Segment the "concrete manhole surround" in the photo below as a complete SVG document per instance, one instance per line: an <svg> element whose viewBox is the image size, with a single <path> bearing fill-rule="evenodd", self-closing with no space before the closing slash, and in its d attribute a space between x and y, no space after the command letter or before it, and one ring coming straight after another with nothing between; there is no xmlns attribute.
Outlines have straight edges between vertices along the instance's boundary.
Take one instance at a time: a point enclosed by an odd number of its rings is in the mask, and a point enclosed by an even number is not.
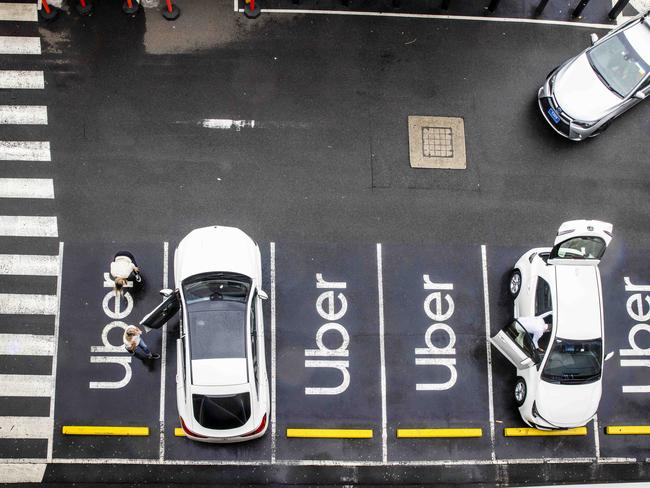
<svg viewBox="0 0 650 488"><path fill-rule="evenodd" d="M457 169L466 169L466 158L464 124L463 118L458 117L408 116L410 164L414 168Z"/></svg>

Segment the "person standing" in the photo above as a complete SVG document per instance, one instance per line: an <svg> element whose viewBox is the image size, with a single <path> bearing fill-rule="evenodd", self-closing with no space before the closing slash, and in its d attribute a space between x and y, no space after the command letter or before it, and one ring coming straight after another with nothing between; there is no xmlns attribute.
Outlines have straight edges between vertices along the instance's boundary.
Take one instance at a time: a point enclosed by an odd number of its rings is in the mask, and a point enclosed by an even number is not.
<svg viewBox="0 0 650 488"><path fill-rule="evenodd" d="M124 346L127 351L140 359L159 359L161 355L152 353L141 336L142 332L138 327L131 325L126 327L123 337Z"/></svg>
<svg viewBox="0 0 650 488"><path fill-rule="evenodd" d="M131 280L138 284L142 284L142 278L139 267L138 267L133 254L127 251L120 251L115 254L113 261L110 266L110 273L114 283L114 288L117 294L121 293L123 288L129 280Z"/></svg>

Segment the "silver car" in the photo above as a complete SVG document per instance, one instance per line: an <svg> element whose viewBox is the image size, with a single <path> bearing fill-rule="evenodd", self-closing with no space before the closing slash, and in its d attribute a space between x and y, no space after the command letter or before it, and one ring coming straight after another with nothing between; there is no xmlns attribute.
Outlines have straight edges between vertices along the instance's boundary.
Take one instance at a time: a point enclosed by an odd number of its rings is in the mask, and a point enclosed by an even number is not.
<svg viewBox="0 0 650 488"><path fill-rule="evenodd" d="M613 30L601 39L592 33L592 46L555 69L549 74L545 83L538 91L538 103L543 116L555 131L573 141L580 141L599 134L606 129L612 120L646 98L650 97L650 11L637 16Z"/></svg>

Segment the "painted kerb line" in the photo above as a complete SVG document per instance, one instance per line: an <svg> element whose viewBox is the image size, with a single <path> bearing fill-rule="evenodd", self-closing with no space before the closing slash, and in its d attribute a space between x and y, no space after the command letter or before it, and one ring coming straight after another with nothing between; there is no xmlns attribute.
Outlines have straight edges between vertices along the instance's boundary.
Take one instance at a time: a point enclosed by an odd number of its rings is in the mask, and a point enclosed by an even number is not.
<svg viewBox="0 0 650 488"><path fill-rule="evenodd" d="M496 461L495 442L495 431L494 412L493 389L492 364L490 337L491 331L490 319L489 296L488 271L487 262L487 254L486 245L481 245L482 267L484 299L485 322L486 344L486 358L487 364L488 386L489 426L490 424L491 460Z"/></svg>
<svg viewBox="0 0 650 488"><path fill-rule="evenodd" d="M8 36L0 36L0 54L19 54L40 55L41 53L40 37L30 37Z"/></svg>
<svg viewBox="0 0 650 488"><path fill-rule="evenodd" d="M276 250L274 242L270 242L270 253L271 307L271 398L271 463L275 463L276 459L277 440L276 413L276 263L275 254Z"/></svg>
<svg viewBox="0 0 650 488"><path fill-rule="evenodd" d="M624 426L606 426L605 433L609 435L650 435L650 425L639 425L635 426L631 425Z"/></svg>
<svg viewBox="0 0 650 488"><path fill-rule="evenodd" d="M342 438L369 439L373 438L373 429L330 429L308 428L303 429L299 428L287 428L286 435L289 438Z"/></svg>
<svg viewBox="0 0 650 488"><path fill-rule="evenodd" d="M149 436L149 427L143 427L111 426L62 426L62 435L81 435L104 436Z"/></svg>
<svg viewBox="0 0 650 488"><path fill-rule="evenodd" d="M376 247L377 257L378 296L379 331L380 349L380 368L382 411L382 462L387 463L387 424L386 377L385 354L385 328L384 315L383 280L382 243L377 243Z"/></svg>
<svg viewBox="0 0 650 488"><path fill-rule="evenodd" d="M529 437L552 436L585 436L588 432L586 427L580 427L578 428L559 430L554 430L548 431L531 428L504 428L504 436L509 437Z"/></svg>
<svg viewBox="0 0 650 488"><path fill-rule="evenodd" d="M32 71L10 70L0 70L0 89L44 89L44 78L43 71Z"/></svg>
<svg viewBox="0 0 650 488"><path fill-rule="evenodd" d="M396 438L471 438L482 437L483 433L482 428L422 428L418 429L397 429L396 434Z"/></svg>

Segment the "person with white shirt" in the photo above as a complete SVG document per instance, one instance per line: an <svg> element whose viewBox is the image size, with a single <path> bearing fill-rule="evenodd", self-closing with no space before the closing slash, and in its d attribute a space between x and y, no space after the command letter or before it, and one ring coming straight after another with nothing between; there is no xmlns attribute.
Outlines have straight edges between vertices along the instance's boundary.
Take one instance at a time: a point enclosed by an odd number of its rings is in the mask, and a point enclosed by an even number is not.
<svg viewBox="0 0 650 488"><path fill-rule="evenodd" d="M544 334L550 330L550 326L543 319L552 312L547 312L538 316L530 317L520 317L516 319L532 337L532 340L535 348L541 350L539 346L539 340Z"/></svg>
<svg viewBox="0 0 650 488"><path fill-rule="evenodd" d="M123 337L124 348L131 354L141 359L159 359L161 355L152 353L145 342L141 337L142 331L136 326L131 325L126 327Z"/></svg>
<svg viewBox="0 0 650 488"><path fill-rule="evenodd" d="M110 266L110 274L114 282L114 288L117 294L121 293L123 288L129 280L135 281L136 283L141 284L142 280L139 267L138 267L133 254L127 251L120 251L115 254L113 261Z"/></svg>

